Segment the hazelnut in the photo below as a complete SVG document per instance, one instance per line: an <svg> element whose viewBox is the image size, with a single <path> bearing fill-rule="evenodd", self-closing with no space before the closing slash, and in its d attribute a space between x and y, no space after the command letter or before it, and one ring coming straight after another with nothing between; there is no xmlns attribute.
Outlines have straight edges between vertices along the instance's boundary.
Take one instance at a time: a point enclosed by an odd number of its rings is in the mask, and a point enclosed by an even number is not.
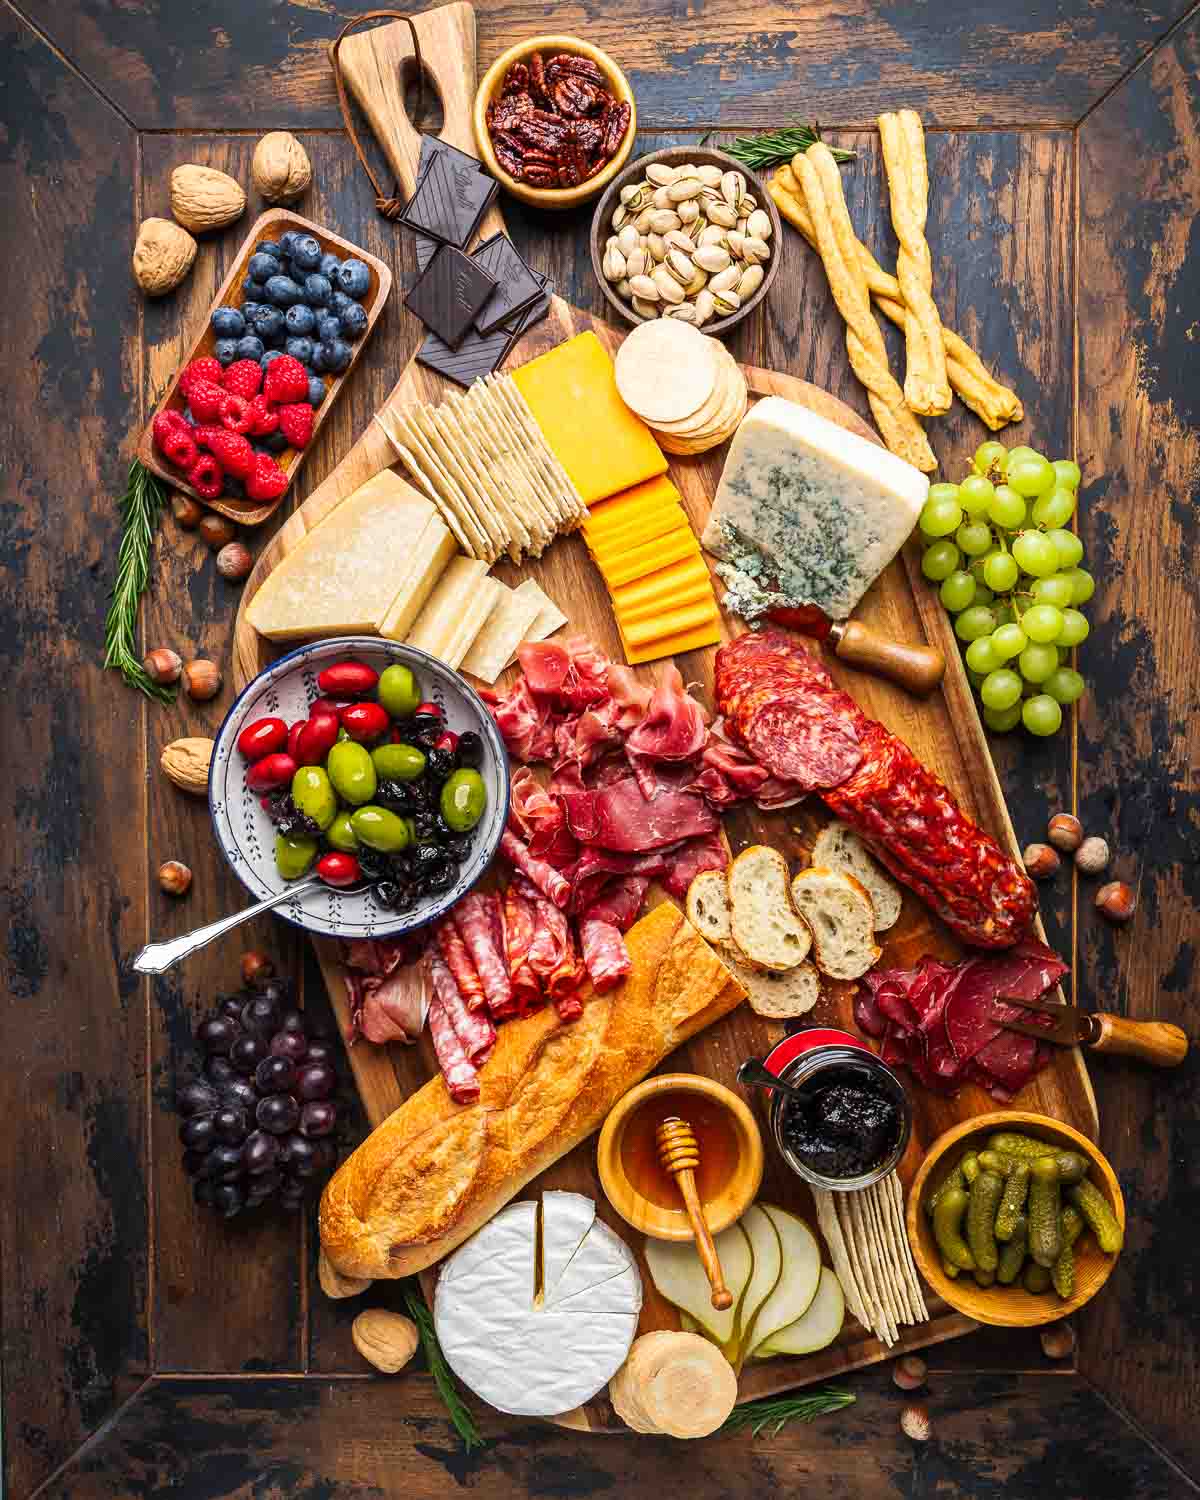
<svg viewBox="0 0 1200 1500"><path fill-rule="evenodd" d="M1134 913L1136 906L1136 897L1132 888L1124 882L1115 881L1103 884L1096 893L1095 906L1108 920L1120 924L1128 922Z"/></svg>
<svg viewBox="0 0 1200 1500"><path fill-rule="evenodd" d="M233 523L226 518L210 511L200 521L198 527L201 537L212 550L221 549L236 538L237 532Z"/></svg>
<svg viewBox="0 0 1200 1500"><path fill-rule="evenodd" d="M1027 873L1035 880L1045 879L1055 874L1060 867L1059 855L1050 845L1041 843L1032 843L1025 848L1022 858Z"/></svg>
<svg viewBox="0 0 1200 1500"><path fill-rule="evenodd" d="M200 523L205 513L200 504L189 496L177 493L172 498L172 506L175 519L180 528L186 530L195 530Z"/></svg>
<svg viewBox="0 0 1200 1500"><path fill-rule="evenodd" d="M1046 1326L1041 1330L1040 1339L1043 1352L1047 1358L1057 1360L1069 1358L1076 1348L1076 1338L1073 1327L1064 1320Z"/></svg>
<svg viewBox="0 0 1200 1500"><path fill-rule="evenodd" d="M183 674L186 691L194 701L206 701L213 698L220 691L222 683L220 670L212 661L204 659L196 659L184 665Z"/></svg>
<svg viewBox="0 0 1200 1500"><path fill-rule="evenodd" d="M143 668L154 683L168 685L178 682L182 668L182 660L178 654L170 648L160 647L149 652L143 660Z"/></svg>
<svg viewBox="0 0 1200 1500"><path fill-rule="evenodd" d="M247 577L253 566L253 557L241 542L233 541L221 548L216 557L216 567L223 577L234 582L241 582Z"/></svg>
<svg viewBox="0 0 1200 1500"><path fill-rule="evenodd" d="M332 1299L341 1299L360 1295L371 1283L369 1279L346 1276L335 1268L323 1248L319 1254L318 1273L319 1284L326 1295Z"/></svg>
<svg viewBox="0 0 1200 1500"><path fill-rule="evenodd" d="M180 861L170 860L159 866L158 879L161 889L167 894L178 897L186 894L190 887L193 879L191 870Z"/></svg>
<svg viewBox="0 0 1200 1500"><path fill-rule="evenodd" d="M900 1426L905 1435L917 1442L926 1442L932 1436L932 1426L928 1410L923 1404L908 1404L902 1410L900 1416Z"/></svg>
<svg viewBox="0 0 1200 1500"><path fill-rule="evenodd" d="M896 1361L893 1367L892 1377L894 1383L899 1389L907 1391L915 1390L925 1383L927 1371L926 1362L918 1356L908 1355Z"/></svg>
<svg viewBox="0 0 1200 1500"><path fill-rule="evenodd" d="M419 1335L415 1324L408 1317L382 1309L369 1309L357 1315L352 1325L352 1339L360 1354L376 1368L385 1373L396 1373L412 1359L419 1342Z"/></svg>
<svg viewBox="0 0 1200 1500"><path fill-rule="evenodd" d="M1075 852L1075 864L1083 874L1096 874L1102 872L1108 865L1110 858L1109 846L1103 838L1093 836L1084 839Z"/></svg>
<svg viewBox="0 0 1200 1500"><path fill-rule="evenodd" d="M1051 818L1048 827L1048 840L1057 849L1064 852L1074 852L1083 840L1083 829L1079 819L1069 814L1059 814Z"/></svg>
<svg viewBox="0 0 1200 1500"><path fill-rule="evenodd" d="M241 958L241 973L244 984L253 984L272 977L274 973L274 965L268 956L257 950L251 950L244 953Z"/></svg>

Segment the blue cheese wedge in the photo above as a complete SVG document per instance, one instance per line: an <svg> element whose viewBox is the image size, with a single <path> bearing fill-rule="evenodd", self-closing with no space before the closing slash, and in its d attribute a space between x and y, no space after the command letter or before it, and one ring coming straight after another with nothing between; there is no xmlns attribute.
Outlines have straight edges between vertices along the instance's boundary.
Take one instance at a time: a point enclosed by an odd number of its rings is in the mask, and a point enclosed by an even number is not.
<svg viewBox="0 0 1200 1500"><path fill-rule="evenodd" d="M816 605L834 620L844 620L911 533L929 491L928 479L914 467L880 447L781 397L761 400L741 424L733 440L701 544L721 562L716 571L726 585L724 607L751 621L773 608Z"/></svg>

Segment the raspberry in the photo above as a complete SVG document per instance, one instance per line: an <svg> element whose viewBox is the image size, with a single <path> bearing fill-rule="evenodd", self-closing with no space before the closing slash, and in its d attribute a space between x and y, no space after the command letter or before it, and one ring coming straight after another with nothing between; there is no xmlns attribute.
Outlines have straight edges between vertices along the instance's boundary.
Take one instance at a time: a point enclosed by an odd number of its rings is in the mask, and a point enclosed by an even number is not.
<svg viewBox="0 0 1200 1500"><path fill-rule="evenodd" d="M266 436L275 431L280 425L278 412L270 406L265 396L258 394L250 403L251 428L250 433L254 436Z"/></svg>
<svg viewBox="0 0 1200 1500"><path fill-rule="evenodd" d="M260 454L256 458L253 470L246 480L245 484L247 497L254 500L263 501L276 499L284 492L288 483L288 477L285 471L279 467L270 455Z"/></svg>
<svg viewBox="0 0 1200 1500"><path fill-rule="evenodd" d="M306 402L281 406L278 411L280 430L287 439L291 446L298 449L306 446L312 436L314 421L312 409Z"/></svg>
<svg viewBox="0 0 1200 1500"><path fill-rule="evenodd" d="M232 432L245 434L251 427L250 400L238 395L225 395L220 408L220 419L223 426Z"/></svg>
<svg viewBox="0 0 1200 1500"><path fill-rule="evenodd" d="M224 432L223 428L209 424L207 425L199 425L190 431L199 448L211 450L213 437Z"/></svg>
<svg viewBox="0 0 1200 1500"><path fill-rule="evenodd" d="M220 416L222 404L226 400L225 392L219 384L203 379L197 379L192 385L188 395L189 405L199 424L216 422Z"/></svg>
<svg viewBox="0 0 1200 1500"><path fill-rule="evenodd" d="M223 489L223 472L217 460L209 454L202 454L188 473L188 481L204 500L218 499Z"/></svg>
<svg viewBox="0 0 1200 1500"><path fill-rule="evenodd" d="M262 369L257 360L247 359L238 359L224 373L224 388L227 392L247 400L253 399L259 392L263 375Z"/></svg>
<svg viewBox="0 0 1200 1500"><path fill-rule="evenodd" d="M254 467L255 453L246 437L223 429L212 429L208 448L224 470L237 478L244 479L250 475Z"/></svg>
<svg viewBox="0 0 1200 1500"><path fill-rule="evenodd" d="M187 431L187 425L179 412L169 409L156 414L152 423L152 437L154 445L160 452L167 453L166 442L172 434L181 429Z"/></svg>
<svg viewBox="0 0 1200 1500"><path fill-rule="evenodd" d="M190 430L173 429L168 435L166 439L160 446L163 453L173 465L186 470L194 464L198 455L198 448Z"/></svg>
<svg viewBox="0 0 1200 1500"><path fill-rule="evenodd" d="M308 378L301 362L288 354L272 361L266 372L263 383L263 393L269 401L280 403L303 401L308 391Z"/></svg>
<svg viewBox="0 0 1200 1500"><path fill-rule="evenodd" d="M221 386L224 373L220 364L215 358L206 357L190 362L179 379L179 388L185 398L189 400L192 386L200 379Z"/></svg>

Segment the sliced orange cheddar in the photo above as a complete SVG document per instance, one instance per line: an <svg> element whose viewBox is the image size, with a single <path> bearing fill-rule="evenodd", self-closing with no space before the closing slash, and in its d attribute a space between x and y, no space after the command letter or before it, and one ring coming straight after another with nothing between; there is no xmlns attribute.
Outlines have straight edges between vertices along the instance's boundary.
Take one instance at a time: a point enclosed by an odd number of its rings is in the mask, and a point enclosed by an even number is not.
<svg viewBox="0 0 1200 1500"><path fill-rule="evenodd" d="M708 582L710 577L707 565L702 557L691 557L658 570L638 580L611 590L614 609L618 615L632 611L647 603L660 602L675 590L687 587L697 582Z"/></svg>
<svg viewBox="0 0 1200 1500"><path fill-rule="evenodd" d="M513 378L542 432L587 506L667 471L668 463L650 430L621 400L616 385L613 362L594 333L588 332L571 339L513 371Z"/></svg>
<svg viewBox="0 0 1200 1500"><path fill-rule="evenodd" d="M665 507L625 527L615 529L595 539L587 535L587 544L594 558L606 560L632 548L681 528L690 527L688 519L681 506Z"/></svg>
<svg viewBox="0 0 1200 1500"><path fill-rule="evenodd" d="M676 609L705 602L716 603L710 579L706 576L688 584L666 587L659 597L645 600L638 604L627 606L618 605L614 596L614 612L623 628L638 622L654 619L667 614Z"/></svg>
<svg viewBox="0 0 1200 1500"><path fill-rule="evenodd" d="M663 504L678 503L680 498L676 487L665 474L634 486L592 507L583 525L585 531L598 531L612 525L622 525L635 514L654 509Z"/></svg>
<svg viewBox="0 0 1200 1500"><path fill-rule="evenodd" d="M716 618L693 629L673 636L660 637L641 647L636 647L623 640L627 663L635 665L717 644L721 638L720 618Z"/></svg>
<svg viewBox="0 0 1200 1500"><path fill-rule="evenodd" d="M684 559L701 555L698 539L688 526L623 552L611 561L602 561L597 563L610 591Z"/></svg>
<svg viewBox="0 0 1200 1500"><path fill-rule="evenodd" d="M698 628L716 619L718 615L715 599L710 599L672 609L646 619L630 623L620 622L620 630L627 644L636 649L643 647L664 636L676 636Z"/></svg>

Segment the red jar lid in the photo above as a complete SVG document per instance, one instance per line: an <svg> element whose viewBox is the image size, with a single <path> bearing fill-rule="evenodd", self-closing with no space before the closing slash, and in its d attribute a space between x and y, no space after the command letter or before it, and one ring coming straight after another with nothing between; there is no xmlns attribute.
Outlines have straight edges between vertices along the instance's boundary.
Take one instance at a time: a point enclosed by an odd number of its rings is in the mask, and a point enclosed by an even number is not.
<svg viewBox="0 0 1200 1500"><path fill-rule="evenodd" d="M850 1047L875 1055L859 1038L840 1030L831 1028L811 1028L791 1035L776 1045L764 1059L764 1066L777 1076L781 1076L788 1065L797 1058L817 1048L829 1046Z"/></svg>

